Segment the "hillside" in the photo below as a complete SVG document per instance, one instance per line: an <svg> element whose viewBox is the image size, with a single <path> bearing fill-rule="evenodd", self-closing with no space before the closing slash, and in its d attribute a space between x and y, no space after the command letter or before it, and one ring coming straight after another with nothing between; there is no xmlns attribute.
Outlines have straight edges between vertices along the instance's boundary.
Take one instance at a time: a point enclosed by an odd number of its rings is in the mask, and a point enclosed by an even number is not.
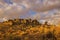
<svg viewBox="0 0 60 40"><path fill-rule="evenodd" d="M49 26L46 21L45 24L43 24L39 23L37 20L27 19L17 19L11 20L11 19L7 21L5 21L0 23L0 40L60 40L60 26L50 25Z"/></svg>

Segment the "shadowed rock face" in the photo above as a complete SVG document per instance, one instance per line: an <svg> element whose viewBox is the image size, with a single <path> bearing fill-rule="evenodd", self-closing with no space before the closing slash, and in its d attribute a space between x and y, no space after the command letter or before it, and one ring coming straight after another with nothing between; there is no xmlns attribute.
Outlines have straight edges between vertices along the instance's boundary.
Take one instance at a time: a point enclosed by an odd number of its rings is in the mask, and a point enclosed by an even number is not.
<svg viewBox="0 0 60 40"><path fill-rule="evenodd" d="M42 36L43 40L57 40L57 39L53 33L50 32Z"/></svg>
<svg viewBox="0 0 60 40"><path fill-rule="evenodd" d="M39 22L37 20L25 19L16 19L12 20L4 21L4 23L7 23L7 26L11 21L12 25L14 24L15 25L21 24L25 24L30 25L28 24L35 25L39 25Z"/></svg>

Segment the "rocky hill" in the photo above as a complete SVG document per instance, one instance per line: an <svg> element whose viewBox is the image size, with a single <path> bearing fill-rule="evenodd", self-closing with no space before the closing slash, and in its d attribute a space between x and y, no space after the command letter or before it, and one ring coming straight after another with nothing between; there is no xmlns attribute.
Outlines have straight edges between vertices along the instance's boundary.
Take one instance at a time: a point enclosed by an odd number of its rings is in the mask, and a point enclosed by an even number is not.
<svg viewBox="0 0 60 40"><path fill-rule="evenodd" d="M60 27L59 26L57 27L54 25L48 25L46 21L45 24L42 24L37 21L38 20L26 19L17 19L11 20L11 19L7 21L5 21L0 23L0 40L60 40Z"/></svg>

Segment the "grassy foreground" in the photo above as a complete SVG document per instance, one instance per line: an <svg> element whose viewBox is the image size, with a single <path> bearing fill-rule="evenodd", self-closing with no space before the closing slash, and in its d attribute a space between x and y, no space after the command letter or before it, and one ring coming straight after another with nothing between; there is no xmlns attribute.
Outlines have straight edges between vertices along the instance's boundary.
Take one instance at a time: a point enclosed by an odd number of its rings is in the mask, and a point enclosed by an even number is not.
<svg viewBox="0 0 60 40"><path fill-rule="evenodd" d="M42 24L37 21L38 20L25 19L13 19L15 20L10 20L3 22L0 23L0 40L60 40L60 26L50 25L46 24L48 23L46 21L45 24Z"/></svg>

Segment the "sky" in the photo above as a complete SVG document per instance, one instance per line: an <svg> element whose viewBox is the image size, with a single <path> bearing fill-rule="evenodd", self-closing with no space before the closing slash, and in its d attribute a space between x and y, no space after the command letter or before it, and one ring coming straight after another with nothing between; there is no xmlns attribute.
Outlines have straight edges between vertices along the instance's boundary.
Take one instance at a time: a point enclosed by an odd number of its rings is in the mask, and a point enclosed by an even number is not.
<svg viewBox="0 0 60 40"><path fill-rule="evenodd" d="M56 23L60 22L60 0L0 0L0 21L4 20L2 19L4 18L8 19L21 18L27 18L36 19L40 21L41 20L52 21L50 22Z"/></svg>

